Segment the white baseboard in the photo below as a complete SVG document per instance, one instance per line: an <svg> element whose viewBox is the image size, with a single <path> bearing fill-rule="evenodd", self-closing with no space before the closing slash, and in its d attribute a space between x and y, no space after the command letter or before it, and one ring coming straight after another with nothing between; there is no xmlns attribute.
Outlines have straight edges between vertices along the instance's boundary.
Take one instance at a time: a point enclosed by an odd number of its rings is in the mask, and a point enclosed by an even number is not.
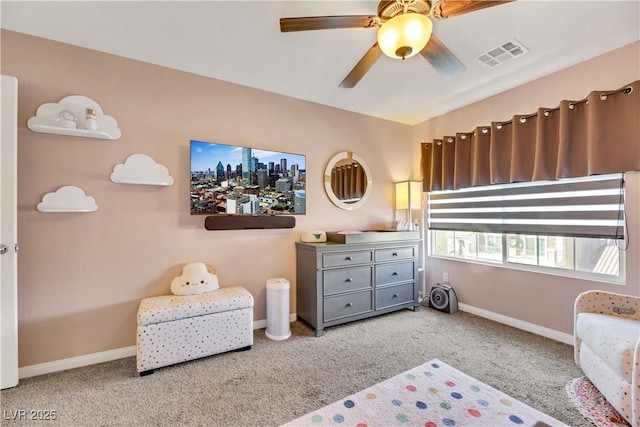
<svg viewBox="0 0 640 427"><path fill-rule="evenodd" d="M64 359L39 364L20 367L18 373L19 379L27 378L76 368L111 361L136 355L136 346L132 346L95 353ZM267 328L267 319L259 320L253 322L253 330ZM294 322L297 318L296 313L290 313L290 322Z"/></svg>
<svg viewBox="0 0 640 427"><path fill-rule="evenodd" d="M111 361L136 355L136 346L132 346L95 353L54 361L33 365L21 367L18 373L19 379L27 378L70 369Z"/></svg>
<svg viewBox="0 0 640 427"><path fill-rule="evenodd" d="M459 309L462 311L504 324L542 336L567 344L572 345L574 344L574 340L573 335L565 333L538 325L520 320L462 303L459 303Z"/></svg>

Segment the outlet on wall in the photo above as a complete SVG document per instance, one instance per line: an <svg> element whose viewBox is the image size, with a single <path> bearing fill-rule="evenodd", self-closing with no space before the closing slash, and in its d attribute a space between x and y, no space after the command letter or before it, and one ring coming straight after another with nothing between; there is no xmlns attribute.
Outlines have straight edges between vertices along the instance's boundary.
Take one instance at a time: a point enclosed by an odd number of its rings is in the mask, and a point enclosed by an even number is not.
<svg viewBox="0 0 640 427"><path fill-rule="evenodd" d="M449 274L447 272L443 272L443 282L447 283L448 281L449 283Z"/></svg>

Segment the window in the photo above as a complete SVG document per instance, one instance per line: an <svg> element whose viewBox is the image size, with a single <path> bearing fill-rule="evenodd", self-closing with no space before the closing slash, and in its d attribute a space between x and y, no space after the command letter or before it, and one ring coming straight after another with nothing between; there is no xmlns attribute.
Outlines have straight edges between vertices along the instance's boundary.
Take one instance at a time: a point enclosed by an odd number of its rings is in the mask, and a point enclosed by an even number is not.
<svg viewBox="0 0 640 427"><path fill-rule="evenodd" d="M544 270L552 269L565 271L566 275L572 276L598 278L612 278L620 276L622 257L622 252L614 239L581 238L567 237L467 232L436 230L431 230L431 255L513 266L540 267Z"/></svg>
<svg viewBox="0 0 640 427"><path fill-rule="evenodd" d="M473 232L439 231L432 232L433 245L432 252L439 255L478 260L483 260L491 262L502 262L502 238L501 234L480 233Z"/></svg>
<svg viewBox="0 0 640 427"><path fill-rule="evenodd" d="M505 265L517 268L543 270L565 275L615 280L621 276L623 256L618 244L624 236L624 182L621 174L616 174L552 182L500 185L451 191L429 192L428 215L431 242L430 251L432 255Z"/></svg>

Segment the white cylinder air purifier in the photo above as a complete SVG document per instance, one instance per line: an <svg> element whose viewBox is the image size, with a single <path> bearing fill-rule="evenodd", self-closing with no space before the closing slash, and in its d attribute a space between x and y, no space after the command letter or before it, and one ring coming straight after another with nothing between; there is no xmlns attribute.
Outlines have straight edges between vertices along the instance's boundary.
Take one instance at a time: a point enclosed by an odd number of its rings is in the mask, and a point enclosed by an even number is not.
<svg viewBox="0 0 640 427"><path fill-rule="evenodd" d="M267 281L267 320L266 337L273 340L283 340L288 339L291 335L289 319L289 304L290 282L283 278L272 278Z"/></svg>

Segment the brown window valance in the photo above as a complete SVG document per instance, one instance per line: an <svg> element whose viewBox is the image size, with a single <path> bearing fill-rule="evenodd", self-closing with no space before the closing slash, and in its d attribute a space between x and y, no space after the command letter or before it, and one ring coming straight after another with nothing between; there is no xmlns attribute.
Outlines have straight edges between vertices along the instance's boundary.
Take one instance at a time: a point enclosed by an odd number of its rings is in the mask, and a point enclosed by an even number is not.
<svg viewBox="0 0 640 427"><path fill-rule="evenodd" d="M547 180L640 170L640 81L636 81L616 90L591 92L585 99L575 101L563 100L557 108L539 108L534 114L516 115L508 122L492 122L490 126L481 126L470 132L462 132L421 144L421 164L425 191L448 190L490 184Z"/></svg>

